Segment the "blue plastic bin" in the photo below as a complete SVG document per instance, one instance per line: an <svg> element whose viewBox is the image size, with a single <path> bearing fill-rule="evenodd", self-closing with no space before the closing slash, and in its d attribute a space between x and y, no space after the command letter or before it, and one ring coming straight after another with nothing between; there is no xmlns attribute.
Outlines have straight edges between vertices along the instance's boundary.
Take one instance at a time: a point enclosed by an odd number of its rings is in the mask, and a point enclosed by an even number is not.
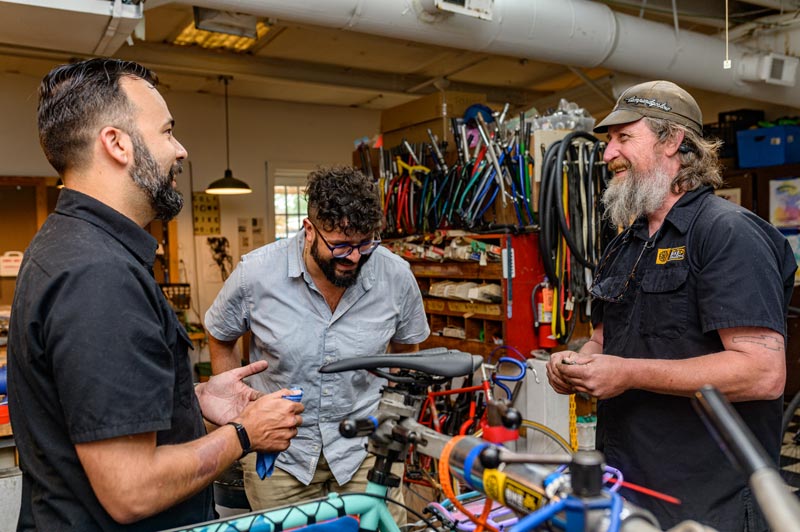
<svg viewBox="0 0 800 532"><path fill-rule="evenodd" d="M737 132L737 143L739 168L747 168L769 166L800 162L800 126L776 126L765 128L743 130Z"/></svg>

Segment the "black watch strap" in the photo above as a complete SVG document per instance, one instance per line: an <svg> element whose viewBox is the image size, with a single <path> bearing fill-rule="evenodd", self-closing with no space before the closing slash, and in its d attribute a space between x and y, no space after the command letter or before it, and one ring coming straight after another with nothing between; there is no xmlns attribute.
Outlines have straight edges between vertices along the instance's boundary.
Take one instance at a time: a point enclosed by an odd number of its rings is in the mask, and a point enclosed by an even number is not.
<svg viewBox="0 0 800 532"><path fill-rule="evenodd" d="M244 426L239 423L231 421L226 424L231 425L235 427L240 444L242 448L242 454L240 458L248 454L251 450L250 445L250 441L248 435Z"/></svg>

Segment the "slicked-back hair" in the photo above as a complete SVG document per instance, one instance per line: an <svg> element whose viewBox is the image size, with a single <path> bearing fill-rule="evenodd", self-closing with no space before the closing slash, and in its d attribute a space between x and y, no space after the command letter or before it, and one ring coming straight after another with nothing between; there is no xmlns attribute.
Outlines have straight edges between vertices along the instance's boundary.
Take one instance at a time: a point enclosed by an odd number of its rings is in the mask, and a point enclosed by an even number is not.
<svg viewBox="0 0 800 532"><path fill-rule="evenodd" d="M126 76L144 80L156 87L158 81L156 75L148 69L134 62L107 58L96 58L57 67L45 76L39 87L38 126L40 143L47 159L57 172L62 175L68 168L81 168L90 162L90 148L95 137L104 126L118 127L127 132L134 130L133 107L120 86L120 79Z"/></svg>
<svg viewBox="0 0 800 532"><path fill-rule="evenodd" d="M316 170L309 174L306 192L309 219L327 231L339 230L348 236L356 234L368 234L381 230L383 215L379 197L377 184L355 168L347 166L335 166Z"/></svg>

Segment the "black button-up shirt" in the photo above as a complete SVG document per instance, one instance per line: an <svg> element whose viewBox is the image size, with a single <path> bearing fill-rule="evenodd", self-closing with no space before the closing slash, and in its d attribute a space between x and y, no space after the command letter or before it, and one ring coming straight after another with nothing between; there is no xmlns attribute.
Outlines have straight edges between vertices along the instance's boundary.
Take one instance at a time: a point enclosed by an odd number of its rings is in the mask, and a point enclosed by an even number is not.
<svg viewBox="0 0 800 532"><path fill-rule="evenodd" d="M157 530L213 519L212 492L209 488L159 514L126 527L114 522L98 501L77 456L74 444L150 432L157 433L157 445L176 444L193 440L205 434L201 413L194 393L187 350L191 343L151 273L157 245L156 240L130 219L94 199L73 190L62 189L56 208L27 249L16 287L9 332L8 381L10 410L23 473L23 494L19 525L20 530Z"/></svg>
<svg viewBox="0 0 800 532"><path fill-rule="evenodd" d="M645 219L638 219L632 227L607 246L607 255L598 271L598 286L612 302L595 300L593 320L603 322L604 353L630 358L683 359L725 350L716 330L734 327L765 327L785 335L785 317L791 294L796 266L792 250L779 231L749 211L713 195L711 188L705 187L685 194L672 208L658 232L650 237ZM624 496L655 513L663 528L670 528L685 519L693 519L721 530L743 530L747 479L728 462L687 398L634 390L598 403L598 444L610 464L622 470L626 480L678 497L683 503L678 507L625 489ZM780 446L781 399L770 401L738 402L734 406L767 451L777 462Z"/></svg>

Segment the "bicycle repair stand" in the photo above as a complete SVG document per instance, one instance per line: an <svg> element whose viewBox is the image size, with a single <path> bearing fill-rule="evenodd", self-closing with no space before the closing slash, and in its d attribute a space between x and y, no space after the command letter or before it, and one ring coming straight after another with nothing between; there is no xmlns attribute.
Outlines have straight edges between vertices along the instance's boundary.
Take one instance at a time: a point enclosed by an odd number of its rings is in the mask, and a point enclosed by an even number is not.
<svg viewBox="0 0 800 532"><path fill-rule="evenodd" d="M405 461L410 445L422 437L417 433L404 427L400 422L406 419L416 420L429 385L438 380L428 375L416 374L402 369L398 374L381 375L396 383L395 386L384 386L376 415L362 419L342 421L339 429L342 436L350 438L364 436L369 436L367 451L376 457L375 464L368 474L369 481L382 486L391 487L398 487L401 481L400 477L392 473L391 468L394 463ZM379 375L384 372L375 370Z"/></svg>
<svg viewBox="0 0 800 532"><path fill-rule="evenodd" d="M448 379L420 371L402 369L397 373L386 373L380 370L372 369L373 373L386 378L396 385L384 387L376 414L364 419L342 420L339 430L342 435L349 438L369 435L367 450L376 457L375 464L368 474L368 480L382 486L391 487L399 487L401 478L391 472L392 464L405 461L411 444L422 443L424 435L403 423L406 419L416 422L430 386L443 383ZM521 415L504 400L487 398L488 423L484 428L484 439L493 443L501 443L518 438L518 429L521 423Z"/></svg>

